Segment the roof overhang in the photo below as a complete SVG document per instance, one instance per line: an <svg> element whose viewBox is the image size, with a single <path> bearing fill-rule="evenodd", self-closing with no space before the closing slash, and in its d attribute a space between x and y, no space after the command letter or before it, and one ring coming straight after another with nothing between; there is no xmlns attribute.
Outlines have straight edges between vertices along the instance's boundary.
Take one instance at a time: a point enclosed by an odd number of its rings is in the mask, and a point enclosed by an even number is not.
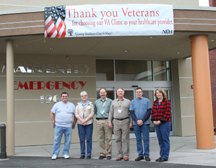
<svg viewBox="0 0 216 168"><path fill-rule="evenodd" d="M174 7L174 35L164 36L142 36L98 37L85 37L49 39L48 38L44 39L43 30L44 32L44 12L40 9L32 11L27 10L20 12L11 11L4 14L0 14L1 23L0 26L0 54L5 56L6 46L6 39L13 39L15 45L14 50L15 54L24 55L22 54L48 55L71 56L79 56L83 55L88 56L96 56L96 58L135 59L158 60L170 60L178 58L183 58L190 57L191 53L190 42L190 36L195 35L204 34L208 36L209 44L209 49L214 49L216 46L216 9L207 7L190 8Z"/></svg>

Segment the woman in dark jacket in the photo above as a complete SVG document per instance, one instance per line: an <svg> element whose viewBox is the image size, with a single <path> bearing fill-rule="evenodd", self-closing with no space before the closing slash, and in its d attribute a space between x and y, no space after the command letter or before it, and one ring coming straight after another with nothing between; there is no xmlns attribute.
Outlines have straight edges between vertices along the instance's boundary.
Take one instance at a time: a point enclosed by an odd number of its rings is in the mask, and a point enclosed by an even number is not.
<svg viewBox="0 0 216 168"><path fill-rule="evenodd" d="M151 119L155 125L156 132L160 148L160 157L154 161L161 162L168 161L170 149L170 143L169 136L171 128L171 104L169 100L167 99L167 95L165 91L161 88L156 89L156 90L154 95L156 99L153 104Z"/></svg>

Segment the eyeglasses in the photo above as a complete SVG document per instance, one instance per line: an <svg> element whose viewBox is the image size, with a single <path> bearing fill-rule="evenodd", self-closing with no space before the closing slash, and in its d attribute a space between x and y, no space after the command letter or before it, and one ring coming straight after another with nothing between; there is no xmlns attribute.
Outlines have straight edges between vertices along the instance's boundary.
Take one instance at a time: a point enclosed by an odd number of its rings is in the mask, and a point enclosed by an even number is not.
<svg viewBox="0 0 216 168"><path fill-rule="evenodd" d="M65 97L69 97L67 96L61 96L64 98Z"/></svg>

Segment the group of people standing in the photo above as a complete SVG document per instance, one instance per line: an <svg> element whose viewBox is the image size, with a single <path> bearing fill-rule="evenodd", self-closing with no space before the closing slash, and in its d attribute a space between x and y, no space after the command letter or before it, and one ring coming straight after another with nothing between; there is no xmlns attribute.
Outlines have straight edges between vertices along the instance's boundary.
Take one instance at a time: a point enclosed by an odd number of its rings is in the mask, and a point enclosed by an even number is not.
<svg viewBox="0 0 216 168"><path fill-rule="evenodd" d="M54 160L58 157L62 135L64 134L65 138L64 144L63 155L65 159L69 159L69 151L71 142L72 128L74 128L77 122L80 142L81 155L80 159L86 158L91 160L92 148L93 118L95 114L96 119L100 152L99 159L105 159L110 160L112 157L112 132L114 132L118 157L117 155L116 162L121 160L128 161L129 159L129 138L130 128L133 127L136 138L138 156L134 161L139 161L145 159L146 161L150 161L149 137L150 115L151 116L151 120L155 125L156 132L160 148L160 157L154 161L161 162L168 161L170 148L169 136L171 127L171 104L167 97L166 92L161 88L157 88L154 95L156 99L152 108L149 99L143 97L143 88L137 87L135 92L136 98L131 101L125 98L124 97L124 91L121 87L117 89L117 96L118 98L112 101L110 98L107 98L107 93L105 88L101 88L99 92L100 98L96 100L94 104L88 100L88 95L86 91L80 92L81 101L77 103L76 108L73 103L68 102L68 93L64 92L61 95L61 101L55 104L51 110L50 116L55 130L55 134L53 146L53 154L52 159ZM85 138L87 142L87 158L85 151ZM144 148L143 150L142 139L144 143ZM73 120L73 115L75 116Z"/></svg>

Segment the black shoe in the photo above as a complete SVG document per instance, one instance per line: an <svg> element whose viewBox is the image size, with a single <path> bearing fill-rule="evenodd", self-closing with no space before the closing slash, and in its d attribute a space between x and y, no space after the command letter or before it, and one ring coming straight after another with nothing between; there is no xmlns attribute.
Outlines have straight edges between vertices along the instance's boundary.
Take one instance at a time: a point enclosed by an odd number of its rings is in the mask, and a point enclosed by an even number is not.
<svg viewBox="0 0 216 168"><path fill-rule="evenodd" d="M148 156L146 156L145 159L147 161L151 161L150 157Z"/></svg>
<svg viewBox="0 0 216 168"><path fill-rule="evenodd" d="M135 161L139 161L144 159L144 157L142 156L138 156L135 160Z"/></svg>
<svg viewBox="0 0 216 168"><path fill-rule="evenodd" d="M99 158L99 159L103 159L107 157L105 156L100 155Z"/></svg>
<svg viewBox="0 0 216 168"><path fill-rule="evenodd" d="M86 157L84 156L80 156L80 159L84 159Z"/></svg>
<svg viewBox="0 0 216 168"><path fill-rule="evenodd" d="M91 156L87 156L87 159L91 159Z"/></svg>
<svg viewBox="0 0 216 168"><path fill-rule="evenodd" d="M168 159L161 158L159 161L160 162L168 161Z"/></svg>
<svg viewBox="0 0 216 168"><path fill-rule="evenodd" d="M160 156L159 158L154 161L158 162L162 159L161 158Z"/></svg>

